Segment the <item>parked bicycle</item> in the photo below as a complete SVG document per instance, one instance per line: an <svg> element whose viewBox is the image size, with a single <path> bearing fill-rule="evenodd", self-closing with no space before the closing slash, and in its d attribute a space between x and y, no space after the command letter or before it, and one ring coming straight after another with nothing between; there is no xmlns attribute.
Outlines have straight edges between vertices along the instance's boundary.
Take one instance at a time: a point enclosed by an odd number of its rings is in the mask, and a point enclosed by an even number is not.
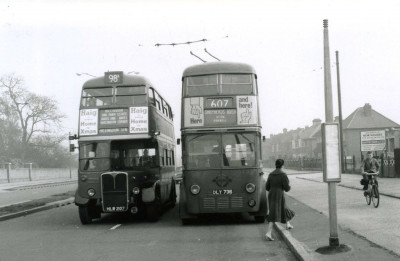
<svg viewBox="0 0 400 261"><path fill-rule="evenodd" d="M364 190L364 195L366 199L367 204L370 205L372 201L375 208L377 208L379 206L379 202L380 198L378 186L376 179L376 176L379 175L379 172L372 173L368 173L364 172L361 174L364 174L368 176L370 176L370 178L368 178L368 188L365 192Z"/></svg>

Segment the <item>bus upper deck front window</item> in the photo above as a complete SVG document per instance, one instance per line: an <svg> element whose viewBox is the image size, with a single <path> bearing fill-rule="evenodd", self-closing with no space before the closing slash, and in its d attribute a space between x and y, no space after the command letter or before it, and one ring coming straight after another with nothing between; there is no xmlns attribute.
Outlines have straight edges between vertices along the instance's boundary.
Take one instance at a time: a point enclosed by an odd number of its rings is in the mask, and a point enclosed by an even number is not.
<svg viewBox="0 0 400 261"><path fill-rule="evenodd" d="M223 74L221 77L222 94L232 95L241 94L251 94L256 93L253 91L252 76L253 75L247 74Z"/></svg>
<svg viewBox="0 0 400 261"><path fill-rule="evenodd" d="M218 94L218 76L216 75L205 75L203 76L197 76L187 77L186 80L186 95L189 96L197 96L214 95Z"/></svg>
<svg viewBox="0 0 400 261"><path fill-rule="evenodd" d="M110 87L107 87L103 88L87 88L82 90L82 94L81 105L85 107L89 107L102 106L111 105L112 101L112 88Z"/></svg>
<svg viewBox="0 0 400 261"><path fill-rule="evenodd" d="M147 101L146 88L145 86L118 86L116 90L116 104L138 105L147 105Z"/></svg>

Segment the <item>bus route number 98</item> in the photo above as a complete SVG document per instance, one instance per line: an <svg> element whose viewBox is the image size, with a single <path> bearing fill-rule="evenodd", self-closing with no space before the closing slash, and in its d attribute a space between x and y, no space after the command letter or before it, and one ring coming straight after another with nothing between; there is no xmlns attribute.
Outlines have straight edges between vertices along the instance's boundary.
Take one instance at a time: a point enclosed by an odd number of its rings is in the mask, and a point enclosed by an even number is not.
<svg viewBox="0 0 400 261"><path fill-rule="evenodd" d="M105 75L105 82L108 84L118 84L122 83L123 75L123 73L121 72L106 72Z"/></svg>

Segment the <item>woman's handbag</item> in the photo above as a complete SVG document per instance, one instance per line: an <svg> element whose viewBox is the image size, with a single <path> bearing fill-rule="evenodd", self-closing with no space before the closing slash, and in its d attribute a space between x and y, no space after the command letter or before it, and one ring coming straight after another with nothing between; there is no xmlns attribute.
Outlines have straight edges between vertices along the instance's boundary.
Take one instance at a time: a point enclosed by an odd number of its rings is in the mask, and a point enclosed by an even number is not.
<svg viewBox="0 0 400 261"><path fill-rule="evenodd" d="M295 216L295 212L292 210L286 207L285 208L285 213L286 221L290 221Z"/></svg>

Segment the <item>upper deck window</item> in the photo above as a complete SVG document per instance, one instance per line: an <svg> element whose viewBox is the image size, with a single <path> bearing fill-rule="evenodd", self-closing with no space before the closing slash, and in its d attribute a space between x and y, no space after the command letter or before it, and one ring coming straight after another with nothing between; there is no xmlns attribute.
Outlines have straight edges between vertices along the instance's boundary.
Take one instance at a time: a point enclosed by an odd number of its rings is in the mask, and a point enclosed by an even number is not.
<svg viewBox="0 0 400 261"><path fill-rule="evenodd" d="M232 95L241 94L253 94L252 76L248 74L224 74L222 75L221 76L221 80L222 94Z"/></svg>
<svg viewBox="0 0 400 261"><path fill-rule="evenodd" d="M191 97L196 96L219 95L240 95L255 94L256 92L254 76L251 74L217 74L211 75L197 76L187 77L185 83L185 91L184 95Z"/></svg>
<svg viewBox="0 0 400 261"><path fill-rule="evenodd" d="M146 94L146 87L144 86L134 86L136 87L130 86L118 86L116 90L116 95L135 95Z"/></svg>
<svg viewBox="0 0 400 261"><path fill-rule="evenodd" d="M146 88L145 86L138 86L134 87L130 86L120 86L116 88L116 104L119 105L146 105L147 103Z"/></svg>
<svg viewBox="0 0 400 261"><path fill-rule="evenodd" d="M112 102L112 98L113 92L111 87L108 87L104 88L90 88L84 89L82 90L82 94L81 105L85 107L97 106L101 106L110 105Z"/></svg>
<svg viewBox="0 0 400 261"><path fill-rule="evenodd" d="M218 94L218 80L217 75L205 75L203 76L197 76L189 77L188 76L186 86L187 84L186 95L189 96L198 96L213 95Z"/></svg>

